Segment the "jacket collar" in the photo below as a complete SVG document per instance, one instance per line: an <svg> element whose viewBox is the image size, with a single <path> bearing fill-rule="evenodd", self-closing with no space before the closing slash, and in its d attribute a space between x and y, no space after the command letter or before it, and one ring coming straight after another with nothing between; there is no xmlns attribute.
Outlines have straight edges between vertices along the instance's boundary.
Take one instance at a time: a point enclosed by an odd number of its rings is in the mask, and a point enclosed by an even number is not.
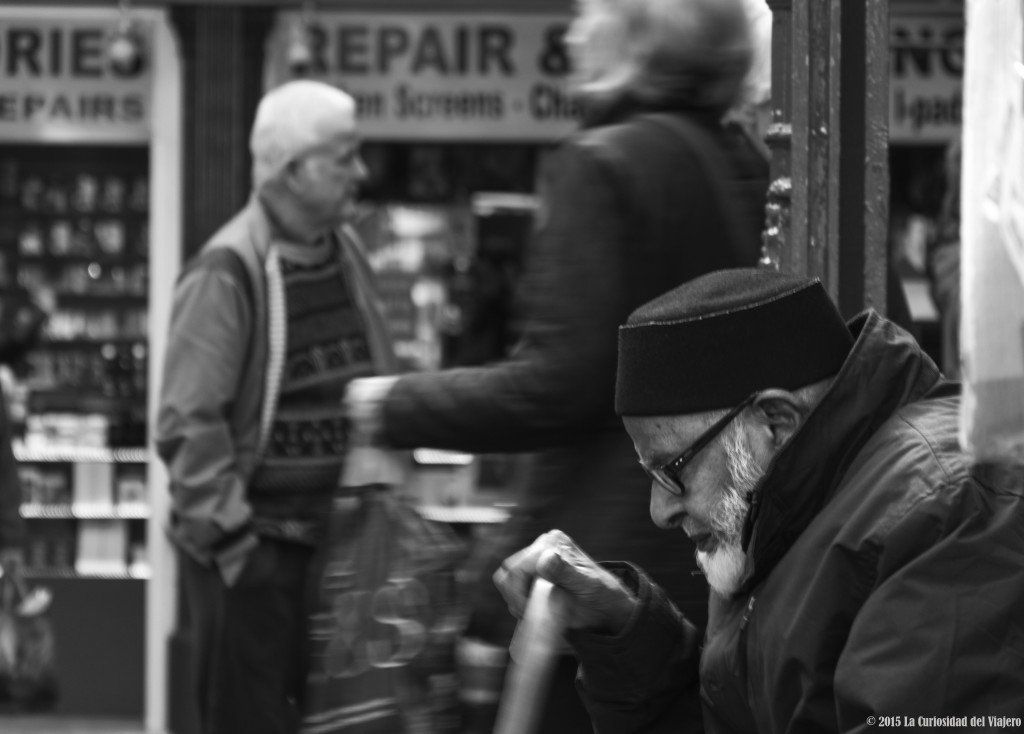
<svg viewBox="0 0 1024 734"><path fill-rule="evenodd" d="M722 114L711 110L695 107L684 100L668 98L656 101L642 100L626 91L609 97L596 97L584 99L582 103L583 114L581 124L582 128L590 128L618 123L634 116L651 113L670 112L685 114L697 118L711 126L715 126L721 123Z"/></svg>
<svg viewBox="0 0 1024 734"><path fill-rule="evenodd" d="M744 533L744 542L751 568L741 592L748 592L764 579L834 494L846 471L865 443L896 410L925 396L943 379L939 370L908 333L873 311L866 311L850 321L848 326L856 341L830 388L799 429L775 457L754 493Z"/></svg>

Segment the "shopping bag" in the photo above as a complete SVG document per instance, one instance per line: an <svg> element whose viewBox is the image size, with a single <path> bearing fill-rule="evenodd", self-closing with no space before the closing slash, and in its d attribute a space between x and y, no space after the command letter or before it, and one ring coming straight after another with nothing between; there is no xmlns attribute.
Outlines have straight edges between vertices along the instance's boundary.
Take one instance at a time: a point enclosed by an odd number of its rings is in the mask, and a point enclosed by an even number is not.
<svg viewBox="0 0 1024 734"><path fill-rule="evenodd" d="M57 698L57 688L54 668L55 648L53 631L47 614L52 597L48 589L37 587L29 589L22 579L9 574L0 575L0 711L9 712L44 710L53 706Z"/></svg>
<svg viewBox="0 0 1024 734"><path fill-rule="evenodd" d="M346 475L331 512L327 547L320 572L318 602L311 621L311 658L302 731L306 734L384 734L456 731L457 683L455 678L454 647L462 622L454 572L465 552L465 545L448 527L424 520L410 503L394 490L405 480L401 459L376 449L353 449L348 456Z"/></svg>

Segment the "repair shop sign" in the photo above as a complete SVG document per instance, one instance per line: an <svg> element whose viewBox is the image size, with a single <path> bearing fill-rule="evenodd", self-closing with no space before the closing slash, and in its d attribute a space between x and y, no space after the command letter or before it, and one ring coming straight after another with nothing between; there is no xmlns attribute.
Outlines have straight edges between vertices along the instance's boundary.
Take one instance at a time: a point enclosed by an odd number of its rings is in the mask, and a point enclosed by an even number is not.
<svg viewBox="0 0 1024 734"><path fill-rule="evenodd" d="M357 102L362 134L368 139L409 140L557 140L576 127L580 110L564 88L570 65L563 39L569 18L564 14L521 14L441 13L419 14L322 12L305 19L298 11L281 12L268 46L265 86L269 89L297 76L323 80L347 91Z"/></svg>
<svg viewBox="0 0 1024 734"><path fill-rule="evenodd" d="M898 143L945 143L960 135L963 103L962 81L964 69L964 20L962 14L900 15L893 14L890 26L890 141Z"/></svg>
<svg viewBox="0 0 1024 734"><path fill-rule="evenodd" d="M121 60L113 59L108 52L112 34L117 26L119 16L114 12L102 11L85 14L69 8L61 11L36 9L18 12L0 10L0 140L26 142L124 143L148 141L151 99L150 28L142 22L132 26L133 42L138 52Z"/></svg>

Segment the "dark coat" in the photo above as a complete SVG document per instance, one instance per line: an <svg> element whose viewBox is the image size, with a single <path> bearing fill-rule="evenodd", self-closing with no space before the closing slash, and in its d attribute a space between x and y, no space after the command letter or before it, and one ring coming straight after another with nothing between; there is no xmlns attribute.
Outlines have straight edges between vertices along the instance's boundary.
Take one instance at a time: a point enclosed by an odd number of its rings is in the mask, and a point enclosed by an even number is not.
<svg viewBox="0 0 1024 734"><path fill-rule="evenodd" d="M567 140L549 161L542 179L537 230L529 247L519 300L523 336L508 358L488 366L409 375L398 380L384 407L386 438L398 447L432 446L481 453L536 451L511 545L526 545L547 528L562 528L598 559L627 558L643 564L680 600L700 614L707 593L702 579L680 576L677 568L694 554L685 538L655 533L647 512L649 482L637 464L634 450L613 410L618 327L635 307L686 280L718 268L755 264L768 174L765 161L742 134L692 112L688 116L718 142L735 171L736 208L747 251L735 254L722 233L729 229L697 156L675 132L643 116L638 108L619 109Z"/></svg>
<svg viewBox="0 0 1024 734"><path fill-rule="evenodd" d="M1024 479L972 465L957 442L959 401L955 384L943 381L935 365L903 330L872 313L850 322L857 341L831 389L776 458L756 491L761 497L748 553L753 573L738 594L726 599L713 595L703 652L698 649L698 635L641 574L632 576L643 605L622 634L616 638L574 633L571 639L581 658L581 687L598 731L603 733L700 731L702 702L708 732L828 732L875 731L868 717L911 716L919 729L934 729L915 717L1024 715Z"/></svg>

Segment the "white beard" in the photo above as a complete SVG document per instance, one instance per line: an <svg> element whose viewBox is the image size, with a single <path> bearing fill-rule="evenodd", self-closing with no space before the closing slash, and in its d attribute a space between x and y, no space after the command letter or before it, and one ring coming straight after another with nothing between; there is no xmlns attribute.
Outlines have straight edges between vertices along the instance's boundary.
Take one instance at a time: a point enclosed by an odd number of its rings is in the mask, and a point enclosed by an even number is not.
<svg viewBox="0 0 1024 734"><path fill-rule="evenodd" d="M723 596L729 596L737 591L746 572L746 557L741 548L740 543L731 543L720 545L713 551L709 553L698 551L696 556L698 564L705 574L708 584L714 591Z"/></svg>
<svg viewBox="0 0 1024 734"><path fill-rule="evenodd" d="M710 587L720 595L730 596L739 589L747 570L747 559L741 547L742 530L749 510L748 498L763 473L763 467L753 455L738 427L731 427L723 437L730 482L723 489L710 518L712 532L718 542L715 548L709 552L698 551L696 555L698 564L705 574Z"/></svg>

